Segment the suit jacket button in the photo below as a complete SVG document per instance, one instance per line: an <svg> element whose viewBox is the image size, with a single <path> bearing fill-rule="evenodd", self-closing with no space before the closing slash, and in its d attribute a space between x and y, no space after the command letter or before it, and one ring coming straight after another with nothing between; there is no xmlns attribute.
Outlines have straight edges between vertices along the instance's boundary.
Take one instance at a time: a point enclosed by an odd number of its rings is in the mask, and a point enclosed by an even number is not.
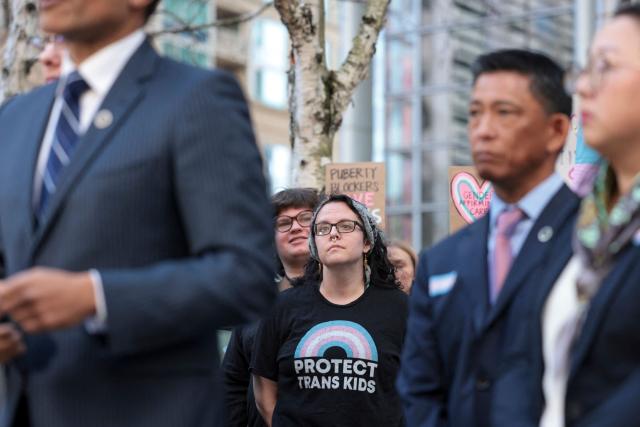
<svg viewBox="0 0 640 427"><path fill-rule="evenodd" d="M583 412L580 403L574 401L572 402L568 402L566 407L567 413L567 417L568 419L573 421L581 417L581 416Z"/></svg>
<svg viewBox="0 0 640 427"><path fill-rule="evenodd" d="M480 377L476 380L476 384L475 384L477 392L478 391L484 391L488 390L491 386L491 382L489 379Z"/></svg>

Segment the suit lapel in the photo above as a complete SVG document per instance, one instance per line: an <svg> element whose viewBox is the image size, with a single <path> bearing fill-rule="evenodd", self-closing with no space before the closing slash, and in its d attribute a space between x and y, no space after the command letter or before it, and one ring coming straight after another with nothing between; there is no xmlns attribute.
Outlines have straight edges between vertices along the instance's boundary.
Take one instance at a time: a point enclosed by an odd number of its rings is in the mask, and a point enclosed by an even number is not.
<svg viewBox="0 0 640 427"><path fill-rule="evenodd" d="M487 242L489 223L489 215L485 215L467 228L465 238L460 241L459 259L467 265L460 269L458 280L464 290L470 296L472 311L472 318L475 331L479 331L483 325L486 315L488 304L488 289Z"/></svg>
<svg viewBox="0 0 640 427"><path fill-rule="evenodd" d="M25 115L25 123L21 126L23 130L23 140L26 148L22 151L25 157L20 159L16 159L14 164L23 166L15 168L15 185L20 187L18 192L21 196L16 207L16 215L22 222L20 226L29 242L32 238L34 231L34 219L33 192L35 174L40 148L48 123L51 110L55 97L56 84L51 84L42 88L42 102L32 102L33 109ZM20 268L26 268L28 264L28 255L24 260L24 265Z"/></svg>
<svg viewBox="0 0 640 427"><path fill-rule="evenodd" d="M144 94L144 87L143 82L151 76L158 56L146 40L133 55L117 79L98 110L110 112L112 119L110 125L102 128L96 127L95 122L91 124L87 131L80 139L72 160L60 176L57 188L51 199L34 237L31 254L35 253L39 245L50 229L64 202L69 193L98 154L112 139L114 132L126 122L129 111L140 101Z"/></svg>
<svg viewBox="0 0 640 427"><path fill-rule="evenodd" d="M583 326L582 331L576 343L571 359L571 366L570 379L575 374L577 369L584 359L594 339L598 329L609 307L611 300L620 288L630 277L635 281L635 276L628 275L630 269L637 265L640 250L635 246L630 244L623 252L618 259L614 268L605 278L599 290L593 298Z"/></svg>
<svg viewBox="0 0 640 427"><path fill-rule="evenodd" d="M528 327L531 332L531 336L532 344L531 348L532 370L532 375L534 379L538 384L542 384L542 378L544 370L543 341L542 317L544 312L544 308L548 295L574 253L571 243L576 217L574 216L569 223L564 228L562 233L558 235L558 239L547 257L544 271L539 280L540 288L533 293L533 316ZM540 408L543 404L542 390L540 386L532 396L536 408Z"/></svg>
<svg viewBox="0 0 640 427"><path fill-rule="evenodd" d="M513 265L506 278L504 286L496 302L490 311L486 326L489 327L505 310L514 296L530 274L547 256L552 245L557 239L566 220L574 213L578 206L578 198L564 184L544 209L538 219L534 224L525 240L524 244L515 260ZM550 230L553 234L550 239L546 240L544 234L548 235ZM570 238L565 243L570 247Z"/></svg>

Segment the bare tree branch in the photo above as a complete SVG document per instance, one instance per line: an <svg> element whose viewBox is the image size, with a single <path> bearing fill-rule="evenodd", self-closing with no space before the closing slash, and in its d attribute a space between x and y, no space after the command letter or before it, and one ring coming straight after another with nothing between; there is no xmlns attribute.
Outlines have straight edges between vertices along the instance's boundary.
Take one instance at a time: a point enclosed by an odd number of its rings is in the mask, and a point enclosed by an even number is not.
<svg viewBox="0 0 640 427"><path fill-rule="evenodd" d="M192 24L188 22L181 17L179 15L168 9L163 8L163 9L158 10L157 13L161 15L165 15L169 17L183 27L186 27Z"/></svg>
<svg viewBox="0 0 640 427"><path fill-rule="evenodd" d="M159 30L149 33L150 36L155 36L163 34L172 34L194 32L200 30L211 28L219 27L232 26L247 22L255 18L263 13L268 9L273 6L274 2L272 1L262 5L262 6L255 11L232 18L222 19L198 25L186 24L178 27Z"/></svg>
<svg viewBox="0 0 640 427"><path fill-rule="evenodd" d="M283 24L287 27L292 42L296 41L298 33L302 37L301 31L307 22L311 24L309 17L305 18L303 13L304 5L298 0L275 0L274 5L279 14Z"/></svg>
<svg viewBox="0 0 640 427"><path fill-rule="evenodd" d="M335 111L340 114L344 111L350 102L354 91L358 84L367 77L371 60L375 52L375 46L380 32L383 26L390 0L369 0L367 7L361 21L358 34L354 39L352 47L349 52L346 59L335 74L334 83L335 87L334 91L335 95L333 102Z"/></svg>

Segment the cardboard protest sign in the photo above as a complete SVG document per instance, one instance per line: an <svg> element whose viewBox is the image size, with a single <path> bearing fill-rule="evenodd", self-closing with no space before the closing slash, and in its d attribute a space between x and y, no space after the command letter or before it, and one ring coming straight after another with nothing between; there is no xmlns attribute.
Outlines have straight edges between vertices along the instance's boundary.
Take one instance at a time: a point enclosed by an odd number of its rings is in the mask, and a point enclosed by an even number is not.
<svg viewBox="0 0 640 427"><path fill-rule="evenodd" d="M385 163L365 162L360 163L335 163L326 165L325 172L325 178L326 192L330 194L334 193L345 194L354 199L364 204L376 219L380 227L384 229L385 223Z"/></svg>
<svg viewBox="0 0 640 427"><path fill-rule="evenodd" d="M493 191L490 183L481 179L477 174L475 168L471 166L451 166L449 170L450 195L449 200L449 231L452 233L464 226L473 222L484 215L488 210Z"/></svg>

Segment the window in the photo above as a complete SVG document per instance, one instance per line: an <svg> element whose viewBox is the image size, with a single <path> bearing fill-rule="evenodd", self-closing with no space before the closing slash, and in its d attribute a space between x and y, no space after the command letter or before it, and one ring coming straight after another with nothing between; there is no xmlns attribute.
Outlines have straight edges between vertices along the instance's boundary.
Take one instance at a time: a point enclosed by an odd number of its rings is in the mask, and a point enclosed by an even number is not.
<svg viewBox="0 0 640 427"><path fill-rule="evenodd" d="M251 94L254 99L272 108L284 109L287 105L287 92L288 84L287 80L288 62L288 38L285 26L277 20L261 19L256 22L253 28L252 41L252 67L250 89Z"/></svg>
<svg viewBox="0 0 640 427"><path fill-rule="evenodd" d="M164 54L174 59L194 65L205 67L209 66L210 62L207 52L207 46L209 39L209 32L207 29L175 34L165 34L161 36L161 41L160 45ZM191 26L198 26L210 22L209 3L207 0L163 0L163 19L162 24L164 28L178 28L186 25Z"/></svg>
<svg viewBox="0 0 640 427"><path fill-rule="evenodd" d="M267 144L264 149L265 151L265 162L267 165L269 180L270 193L273 194L285 188L291 187L291 150L288 146L280 144Z"/></svg>

